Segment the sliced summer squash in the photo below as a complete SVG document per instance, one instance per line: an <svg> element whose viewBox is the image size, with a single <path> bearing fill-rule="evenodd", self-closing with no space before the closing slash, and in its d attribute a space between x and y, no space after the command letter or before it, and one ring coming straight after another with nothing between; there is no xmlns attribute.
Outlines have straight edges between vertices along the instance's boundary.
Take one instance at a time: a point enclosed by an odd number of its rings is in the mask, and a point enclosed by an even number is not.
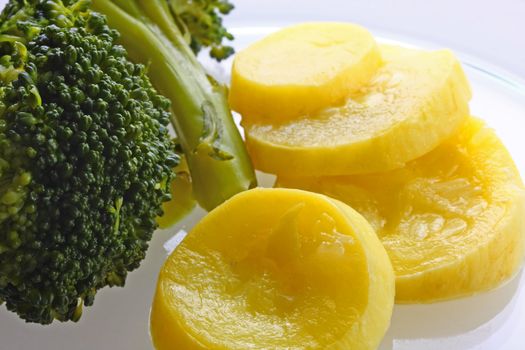
<svg viewBox="0 0 525 350"><path fill-rule="evenodd" d="M334 177L302 178L278 177L278 186L299 188L323 193L351 205L369 221L379 236L391 259L396 275L396 302L405 303L435 301L469 295L496 287L516 273L523 259L525 246L525 199L522 181L510 155L495 133L480 120L472 118L460 129L459 133L428 154L407 164L404 168L384 173Z"/></svg>
<svg viewBox="0 0 525 350"><path fill-rule="evenodd" d="M245 120L255 121L274 120L278 122L311 113L330 105L342 103L351 91L356 91L372 77L380 63L380 54L375 40L367 30L357 25L344 23L307 23L289 27L270 35L237 54L233 63L230 101L233 109L245 116Z"/></svg>
<svg viewBox="0 0 525 350"><path fill-rule="evenodd" d="M450 51L442 50L429 52L390 46L381 46L381 52L384 63L371 80L339 106L327 106L324 110L296 119L278 123L266 121L252 121L248 114L242 114L248 149L256 168L265 172L293 176L340 175L375 172L395 169L428 152L454 133L469 113L468 102L471 96L470 88L460 64Z"/></svg>
<svg viewBox="0 0 525 350"><path fill-rule="evenodd" d="M160 273L151 313L151 334L156 349L226 349L230 350L261 349L376 349L389 325L394 301L394 276L391 264L383 247L370 226L363 217L345 204L322 195L299 190L281 189L254 189L237 195L208 214L188 235L167 260Z"/></svg>
<svg viewBox="0 0 525 350"><path fill-rule="evenodd" d="M169 201L162 203L163 215L156 218L159 228L164 229L171 227L191 212L196 205L196 201L193 194L193 188L189 172L185 158L183 157L179 165L174 170L176 176L170 186L171 199Z"/></svg>

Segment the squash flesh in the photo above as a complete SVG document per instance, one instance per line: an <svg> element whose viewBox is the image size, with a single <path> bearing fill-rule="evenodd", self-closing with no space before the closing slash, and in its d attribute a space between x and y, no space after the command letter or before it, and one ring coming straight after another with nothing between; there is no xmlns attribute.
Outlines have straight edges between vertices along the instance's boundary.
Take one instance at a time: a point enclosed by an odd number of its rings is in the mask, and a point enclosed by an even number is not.
<svg viewBox="0 0 525 350"><path fill-rule="evenodd" d="M493 288L516 273L523 259L525 248L525 223L523 217L525 206L525 192L518 172L509 154L497 136L479 120L471 118L457 134L426 155L409 163L403 168L384 173L329 177L294 178L282 176L277 179L278 186L296 188L319 192L341 200L355 208L371 223L389 254L396 274L396 303L428 302L468 295Z"/></svg>
<svg viewBox="0 0 525 350"><path fill-rule="evenodd" d="M271 189L256 189L238 195L212 212L197 225L170 257L161 271L152 310L151 321L152 338L157 349L246 349L250 348L283 349L347 349L349 345L354 349L375 349L388 327L393 305L394 281L392 268L385 252L369 225L361 216L344 204L320 195L297 190Z"/></svg>
<svg viewBox="0 0 525 350"><path fill-rule="evenodd" d="M381 49L384 64L376 73L358 92L350 95L341 106L327 106L321 111L293 120L276 123L264 121L252 121L248 116L242 115L248 149L256 168L265 172L283 175L296 176L340 175L384 171L401 167L407 162L425 154L454 133L469 114L468 102L471 96L470 88L460 64L449 50L427 52L383 45Z"/></svg>
<svg viewBox="0 0 525 350"><path fill-rule="evenodd" d="M357 25L344 23L326 23L320 22L300 24L286 28L270 35L238 53L233 64L230 97L230 103L233 109L245 116L245 121L271 121L280 122L293 119L314 112L327 106L341 103L351 93L357 90L369 80L381 63L381 59L378 47L372 35L365 29Z"/></svg>

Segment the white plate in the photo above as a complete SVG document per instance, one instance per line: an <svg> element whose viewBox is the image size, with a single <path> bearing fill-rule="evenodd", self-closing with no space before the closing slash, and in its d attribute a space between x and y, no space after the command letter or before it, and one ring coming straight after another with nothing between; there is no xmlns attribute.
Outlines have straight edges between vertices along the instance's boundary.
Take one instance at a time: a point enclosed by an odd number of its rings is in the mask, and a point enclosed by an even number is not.
<svg viewBox="0 0 525 350"><path fill-rule="evenodd" d="M163 246L179 229L189 229L205 214L199 208L173 229L156 232L145 260L139 270L130 274L125 288L106 288L98 293L93 307L85 308L83 316L79 323L56 323L46 327L25 323L1 306L0 311L0 350L113 349L142 350L151 348L148 330L148 315L158 272L167 254ZM395 306L391 327L381 345L381 350L428 350L432 349L465 350L481 349L516 350L525 348L525 274L520 273L507 284L494 291L469 298L423 306ZM522 174L525 174L525 139L522 134L525 130L525 88L515 79L499 74L490 66L474 59L460 55L472 86L474 95L471 105L474 114L485 119L494 128L510 150ZM277 28L260 26L231 28L237 38L235 43L237 48L241 48ZM219 66L204 58L207 68L226 79L231 59ZM262 176L260 185L271 186L271 177ZM428 47L432 45L404 40L405 44ZM390 40L397 37L389 34Z"/></svg>

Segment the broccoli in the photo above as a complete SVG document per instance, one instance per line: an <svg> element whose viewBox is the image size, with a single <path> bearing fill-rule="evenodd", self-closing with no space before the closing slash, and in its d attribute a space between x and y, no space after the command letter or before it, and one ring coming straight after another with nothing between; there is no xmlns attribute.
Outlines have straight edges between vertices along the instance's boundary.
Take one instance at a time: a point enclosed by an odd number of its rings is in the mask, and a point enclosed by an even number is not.
<svg viewBox="0 0 525 350"><path fill-rule="evenodd" d="M196 55L204 47L210 47L210 56L220 61L232 55L234 51L232 47L222 44L223 39L233 40L233 36L222 26L222 19L219 14L225 15L231 12L233 5L226 0L167 0L175 19L180 18L182 22L178 21L179 27L185 35L189 36L189 40L190 46Z"/></svg>
<svg viewBox="0 0 525 350"><path fill-rule="evenodd" d="M90 10L87 0L10 0L0 16L0 302L29 322L48 324L55 320L78 320L84 307L92 304L97 290L105 286L123 286L128 272L138 267L146 252L152 233L157 226L155 219L161 212L161 202L168 200L172 169L180 160L168 133L170 118L170 101L156 92L146 75L146 68L129 60L123 47L116 44L118 33L107 26L104 16Z"/></svg>
<svg viewBox="0 0 525 350"><path fill-rule="evenodd" d="M119 41L127 50L132 60L148 65L148 75L157 90L172 101L172 122L185 155L191 176L195 198L204 209L210 210L233 195L256 185L255 175L249 158L238 130L235 125L227 101L227 89L207 75L192 51L189 43L197 50L203 45L210 47L212 56L224 59L232 50L221 44L223 38L232 38L222 26L219 14L229 12L232 6L224 0L93 0L93 9L106 15L110 26L118 30L121 35Z"/></svg>

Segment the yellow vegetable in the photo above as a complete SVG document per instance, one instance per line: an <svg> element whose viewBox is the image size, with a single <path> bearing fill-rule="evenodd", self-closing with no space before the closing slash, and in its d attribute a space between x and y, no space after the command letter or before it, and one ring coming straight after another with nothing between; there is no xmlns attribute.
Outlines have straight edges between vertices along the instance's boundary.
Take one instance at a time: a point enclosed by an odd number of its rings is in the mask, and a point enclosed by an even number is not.
<svg viewBox="0 0 525 350"><path fill-rule="evenodd" d="M171 227L189 213L196 206L196 201L193 195L191 179L185 158L182 158L181 162L174 170L176 176L171 183L170 188L172 199L162 204L163 214L162 216L156 218L157 223L159 224L159 228L163 229Z"/></svg>
<svg viewBox="0 0 525 350"><path fill-rule="evenodd" d="M270 35L237 54L233 63L230 101L232 108L251 121L264 120L284 121L288 119L311 113L327 106L342 103L349 93L357 90L371 78L380 63L379 50L371 34L365 29L356 25L344 23L307 23L289 27Z"/></svg>
<svg viewBox="0 0 525 350"><path fill-rule="evenodd" d="M459 133L428 154L407 164L404 168L379 174L310 178L278 178L278 185L316 191L339 199L351 205L365 217L375 229L390 257L396 274L396 302L406 303L417 302L428 302L468 295L496 287L516 273L523 259L525 246L525 199L523 185L518 172L509 154L494 132L477 119L471 118Z"/></svg>
<svg viewBox="0 0 525 350"><path fill-rule="evenodd" d="M376 349L390 322L394 297L394 277L392 268L384 249L366 220L345 204L322 195L297 190L279 189L254 189L237 195L208 214L188 235L167 260L160 273L151 313L151 334L156 349L226 349L230 350L261 349L351 349L355 350Z"/></svg>
<svg viewBox="0 0 525 350"><path fill-rule="evenodd" d="M468 115L468 102L471 96L469 85L458 61L449 50L427 52L382 45L381 50L385 64L368 83L363 86L359 93L352 95L343 106L328 108L313 115L281 123L255 122L243 115L243 119L248 149L252 157L255 167L265 172L295 176L341 175L382 171L395 169L435 148L439 143L453 134Z"/></svg>

